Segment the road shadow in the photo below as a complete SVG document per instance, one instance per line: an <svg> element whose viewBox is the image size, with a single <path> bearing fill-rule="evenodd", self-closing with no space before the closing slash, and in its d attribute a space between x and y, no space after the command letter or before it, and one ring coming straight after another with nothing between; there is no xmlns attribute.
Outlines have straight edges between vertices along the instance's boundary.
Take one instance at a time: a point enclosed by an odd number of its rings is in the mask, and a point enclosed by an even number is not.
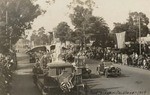
<svg viewBox="0 0 150 95"><path fill-rule="evenodd" d="M118 91L116 90L123 87L117 86L115 86L107 88L103 88L102 84L103 86L103 82L99 82L99 79L102 80L102 81L107 79L103 77L103 78L100 79L101 78L95 78L91 79L93 78L87 79L86 79L83 81L86 86L87 84L87 92L88 94L86 95L117 95L113 93L118 93L116 92L111 92L114 91ZM100 86L102 88L96 88Z"/></svg>
<svg viewBox="0 0 150 95"><path fill-rule="evenodd" d="M19 64L18 69L16 70L25 69L29 69L30 67L30 69L35 65L33 64Z"/></svg>
<svg viewBox="0 0 150 95"><path fill-rule="evenodd" d="M14 74L13 78L12 85L11 95L40 95L40 93L36 86L34 84L32 79L32 75L29 73L23 72L25 73Z"/></svg>
<svg viewBox="0 0 150 95"><path fill-rule="evenodd" d="M17 56L18 62L18 66L17 70L13 73L13 79L12 84L11 95L41 95L39 91L35 85L34 85L32 77L32 66L35 64L30 64L29 61L29 57L25 54L18 54Z"/></svg>
<svg viewBox="0 0 150 95"><path fill-rule="evenodd" d="M109 75L108 78L120 78L129 77L131 76L124 74L119 75L121 76L117 76ZM89 79L102 78L106 76L104 75L93 74L95 73L91 74L91 77Z"/></svg>
<svg viewBox="0 0 150 95"><path fill-rule="evenodd" d="M130 77L130 76L125 74L121 74L121 75L116 78L119 78Z"/></svg>
<svg viewBox="0 0 150 95"><path fill-rule="evenodd" d="M17 57L17 60L18 62L23 60L26 59L30 59L27 57L28 58L21 57Z"/></svg>
<svg viewBox="0 0 150 95"><path fill-rule="evenodd" d="M88 90L89 95L116 95L117 92L111 91L109 90L115 90L123 87L112 87L110 88L102 88L90 89L89 87L89 92Z"/></svg>
<svg viewBox="0 0 150 95"><path fill-rule="evenodd" d="M91 78L90 76L91 80L93 78L100 78L101 76L97 74L91 74Z"/></svg>

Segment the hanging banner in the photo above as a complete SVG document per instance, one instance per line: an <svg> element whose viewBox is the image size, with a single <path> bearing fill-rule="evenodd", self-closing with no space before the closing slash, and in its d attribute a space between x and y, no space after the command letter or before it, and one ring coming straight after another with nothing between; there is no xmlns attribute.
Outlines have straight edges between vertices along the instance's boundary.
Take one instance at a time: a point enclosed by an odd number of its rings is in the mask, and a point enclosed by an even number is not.
<svg viewBox="0 0 150 95"><path fill-rule="evenodd" d="M120 32L122 33L116 33L117 43L117 47L120 49L125 47L125 32Z"/></svg>

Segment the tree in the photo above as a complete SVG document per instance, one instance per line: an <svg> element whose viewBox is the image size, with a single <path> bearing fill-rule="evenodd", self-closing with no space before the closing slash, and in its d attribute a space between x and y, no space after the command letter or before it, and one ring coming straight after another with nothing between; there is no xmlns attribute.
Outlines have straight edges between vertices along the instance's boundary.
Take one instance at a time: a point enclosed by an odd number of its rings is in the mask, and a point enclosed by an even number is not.
<svg viewBox="0 0 150 95"><path fill-rule="evenodd" d="M97 17L92 15L92 10L88 8L85 8L81 6L76 6L74 9L74 13L72 14L70 14L70 16L72 23L75 27L76 30L74 31L79 33L82 35L77 35L75 36L79 36L81 37L77 37L79 41L81 41L82 46L84 42L84 45L86 41L87 43L89 39L94 38L95 38L96 43L99 43L96 45L101 46L106 46L104 45L106 41L105 41L107 38L109 32L109 28L105 22L105 20L101 17Z"/></svg>
<svg viewBox="0 0 150 95"><path fill-rule="evenodd" d="M135 12L131 12L130 14L129 12L129 20L128 18L129 30L131 28L133 31L134 29L137 30L137 29L139 25L140 22L141 30L141 35L140 36L144 37L145 36L149 33L148 26L147 26L149 23L149 18L147 17L146 16L144 13L140 12L139 13ZM137 32L139 31L136 31L137 34L139 34ZM138 35L137 37L139 37Z"/></svg>
<svg viewBox="0 0 150 95"><path fill-rule="evenodd" d="M95 3L94 0L83 0L85 1L81 0L71 0L69 4L67 5L69 9L73 9L74 11L74 13L72 14L70 14L70 16L72 23L75 27L75 31L78 31L77 33L75 32L69 32L72 34L70 34L72 38L71 40L70 38L71 41L76 42L75 40L80 40L80 41L82 40L83 42L84 36L84 30L86 29L84 29L86 26L86 21L92 14L93 7L95 7ZM51 3L50 4L55 2L57 0L47 0L47 3ZM79 32L79 30L81 35L76 34L79 33ZM76 37L79 36L81 37ZM85 7L87 8L84 8ZM82 39L79 39L80 38Z"/></svg>
<svg viewBox="0 0 150 95"><path fill-rule="evenodd" d="M37 30L34 30L32 33L31 38L30 36L31 41L35 44L33 45L40 45L42 43L40 42L41 40L38 35Z"/></svg>
<svg viewBox="0 0 150 95"><path fill-rule="evenodd" d="M70 39L71 35L70 37L72 31L69 25L65 22L60 22L54 30L55 34L55 37L60 39L61 42L69 41L71 38Z"/></svg>
<svg viewBox="0 0 150 95"><path fill-rule="evenodd" d="M69 5L68 4L69 9L76 7L77 5L82 6L84 6L91 10L93 10L93 7L97 6L96 5L94 1L95 0L83 0L85 1L81 0L72 0Z"/></svg>
<svg viewBox="0 0 150 95"><path fill-rule="evenodd" d="M91 37L89 38L93 38L91 39L95 38L96 43L100 43L98 44L102 47L106 47L106 43L108 38L109 31L109 27L107 25L105 21L102 17L91 16L88 20L88 25L85 31L87 31L85 33Z"/></svg>
<svg viewBox="0 0 150 95"><path fill-rule="evenodd" d="M113 32L116 33L126 31L126 41L131 41L135 42L136 40L139 36L143 37L147 35L149 32L148 26L147 25L149 24L149 20L144 13L140 12L140 13L135 12L131 12L130 14L129 12L129 18L128 18L126 23L114 23L115 27L114 26ZM139 24L140 22L141 35L139 35Z"/></svg>
<svg viewBox="0 0 150 95"><path fill-rule="evenodd" d="M39 41L38 41L40 45L44 45L48 44L48 35L45 34L45 30L44 27L42 27L38 29L38 37Z"/></svg>
<svg viewBox="0 0 150 95"><path fill-rule="evenodd" d="M45 45L49 43L49 37L48 36L45 32L45 31L44 27L42 27L37 30L39 31L34 30L31 36L31 41L33 41L35 45Z"/></svg>
<svg viewBox="0 0 150 95"><path fill-rule="evenodd" d="M32 35L30 37L31 41L35 41L36 39L37 33L36 35L36 31L35 29L32 33Z"/></svg>
<svg viewBox="0 0 150 95"><path fill-rule="evenodd" d="M42 11L39 7L39 5L34 5L32 1L30 0L0 0L0 22L4 22L5 25L0 26L0 31L1 29L0 33L1 35L0 39L2 39L0 45L1 46L0 49L2 51L8 51L9 48L8 48L10 44L9 42L11 41L11 44L14 45L20 38L22 34L26 29L30 29L31 27L31 23L37 16L41 15Z"/></svg>
<svg viewBox="0 0 150 95"><path fill-rule="evenodd" d="M84 35L81 29L77 29L72 32L71 33L71 41L77 44L83 45L84 37Z"/></svg>
<svg viewBox="0 0 150 95"><path fill-rule="evenodd" d="M87 19L89 19L89 18L92 14L92 10L87 9L89 8L85 8L81 6L76 5L78 6L74 7L74 13L72 14L70 14L71 21L72 23L75 27L75 32L77 32L73 34L76 34L76 38L75 39L79 41L81 42L79 42L83 49L83 45L85 45L86 38L85 37L85 29L87 25ZM78 32L80 35L77 35Z"/></svg>
<svg viewBox="0 0 150 95"><path fill-rule="evenodd" d="M70 14L71 21L73 25L74 25L76 29L84 29L82 28L86 26L86 22L92 14L92 11L87 8L85 8L81 6L76 6L74 9L74 13L72 14Z"/></svg>

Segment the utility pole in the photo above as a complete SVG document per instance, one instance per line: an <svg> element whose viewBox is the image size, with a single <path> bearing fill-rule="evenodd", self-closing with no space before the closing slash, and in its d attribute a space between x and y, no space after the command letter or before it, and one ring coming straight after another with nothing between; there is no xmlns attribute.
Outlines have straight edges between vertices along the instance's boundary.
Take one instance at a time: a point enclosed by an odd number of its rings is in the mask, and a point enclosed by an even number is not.
<svg viewBox="0 0 150 95"><path fill-rule="evenodd" d="M6 32L8 32L9 31L10 33L9 34L9 43L10 47L9 47L11 51L12 47L11 37L12 33L12 29L10 29L10 32L9 29L8 28L8 10L9 2L7 2L6 5L6 14L5 12L6 20Z"/></svg>
<svg viewBox="0 0 150 95"><path fill-rule="evenodd" d="M6 10L5 14L6 18L5 20L6 24L6 33L8 30L8 10L7 12L8 6L8 1L6 4Z"/></svg>
<svg viewBox="0 0 150 95"><path fill-rule="evenodd" d="M141 55L141 26L140 17L140 13L139 15L139 55Z"/></svg>
<svg viewBox="0 0 150 95"><path fill-rule="evenodd" d="M83 46L84 50L86 46L86 42L85 29L85 24L84 22L83 29L83 34L84 32L83 36L84 34L83 42L84 44Z"/></svg>

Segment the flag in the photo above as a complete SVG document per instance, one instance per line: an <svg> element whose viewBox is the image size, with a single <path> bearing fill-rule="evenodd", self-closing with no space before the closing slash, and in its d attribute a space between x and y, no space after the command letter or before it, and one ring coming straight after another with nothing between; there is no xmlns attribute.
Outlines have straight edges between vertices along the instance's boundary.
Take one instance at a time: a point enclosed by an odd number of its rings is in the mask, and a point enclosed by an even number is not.
<svg viewBox="0 0 150 95"><path fill-rule="evenodd" d="M122 33L116 33L117 42L117 46L120 50L120 48L124 48L125 46L125 32L120 32Z"/></svg>

